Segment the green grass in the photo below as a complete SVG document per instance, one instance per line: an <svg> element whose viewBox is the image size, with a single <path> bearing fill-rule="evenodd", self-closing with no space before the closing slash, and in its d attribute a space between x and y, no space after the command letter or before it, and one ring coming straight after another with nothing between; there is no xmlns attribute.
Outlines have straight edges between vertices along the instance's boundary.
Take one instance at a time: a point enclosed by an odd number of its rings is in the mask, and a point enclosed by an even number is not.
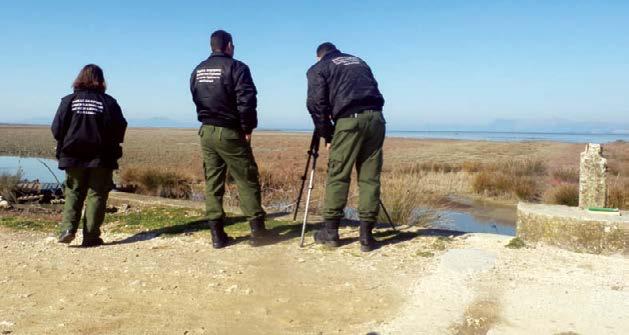
<svg viewBox="0 0 629 335"><path fill-rule="evenodd" d="M420 257L424 257L428 258L429 257L433 257L434 255L434 253L432 252L420 250L418 250L415 254L415 255Z"/></svg>
<svg viewBox="0 0 629 335"><path fill-rule="evenodd" d="M9 228L18 230L41 231L55 231L58 227L58 223L50 220L17 216L4 216L0 217L0 225Z"/></svg>
<svg viewBox="0 0 629 335"><path fill-rule="evenodd" d="M512 239L511 239L507 245L504 246L511 249L518 249L525 248L526 246L525 242L521 239L517 237Z"/></svg>
<svg viewBox="0 0 629 335"><path fill-rule="evenodd" d="M128 213L115 213L106 215L104 228L113 232L126 233L131 233L152 232L161 235L172 235L197 232L205 232L209 234L209 228L206 222L204 215L198 211L187 209L154 207L156 208L146 208L141 211ZM225 222L225 231L232 236L241 236L248 235L250 231L249 225L245 217L234 215L228 215ZM299 226L294 222L273 220L267 219L266 224L267 229L288 230L296 230Z"/></svg>
<svg viewBox="0 0 629 335"><path fill-rule="evenodd" d="M446 236L440 236L434 241L432 245L432 249L441 251L447 249L447 244L453 241L454 240L450 237Z"/></svg>
<svg viewBox="0 0 629 335"><path fill-rule="evenodd" d="M172 235L201 232L209 235L209 228L203 215L198 211L188 209L157 207L153 208L145 208L140 211L127 213L107 213L102 230L117 233L138 234L136 233L154 233L160 235ZM58 231L58 222L46 218L28 217L20 216L16 213L8 213L8 215L0 216L0 225L11 229L37 231L54 232ZM225 231L232 236L244 236L250 234L250 228L244 216L229 215L226 221ZM300 226L295 222L273 220L269 219L265 222L268 229L274 229L281 233L298 234Z"/></svg>

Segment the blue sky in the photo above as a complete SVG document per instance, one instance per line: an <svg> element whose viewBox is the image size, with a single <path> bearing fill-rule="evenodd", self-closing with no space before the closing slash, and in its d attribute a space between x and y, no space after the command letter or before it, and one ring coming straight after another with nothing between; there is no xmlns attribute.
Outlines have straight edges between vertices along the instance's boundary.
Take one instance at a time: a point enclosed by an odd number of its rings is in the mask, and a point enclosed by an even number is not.
<svg viewBox="0 0 629 335"><path fill-rule="evenodd" d="M496 119L567 119L586 122L595 121L627 122L629 113L629 1L573 1L307 1L26 1L3 3L0 17L0 122L52 118L60 98L70 92L70 85L80 68L86 63L96 63L104 68L110 94L118 99L128 119L163 117L180 121L192 121L196 117L188 89L189 74L194 66L208 56L208 39L213 30L221 28L231 32L235 39L236 57L249 65L259 90L259 126L267 128L307 128L311 126L305 107L306 82L305 72L315 61L315 47L323 41L332 41L343 51L360 56L371 65L386 100L385 109L389 129L410 130L433 124L461 126L488 123Z"/></svg>

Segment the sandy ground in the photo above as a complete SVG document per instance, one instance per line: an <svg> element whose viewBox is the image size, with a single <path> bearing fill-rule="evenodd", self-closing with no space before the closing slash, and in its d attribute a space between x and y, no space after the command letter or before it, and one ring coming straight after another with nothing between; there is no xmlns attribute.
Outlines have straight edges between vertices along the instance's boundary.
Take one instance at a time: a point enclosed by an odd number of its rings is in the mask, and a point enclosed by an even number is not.
<svg viewBox="0 0 629 335"><path fill-rule="evenodd" d="M255 249L243 242L222 250L213 250L206 237L194 234L136 240L124 235L105 234L105 240L120 243L97 248L87 249L57 245L53 237L40 233L15 232L5 228L0 230L0 330L5 334L365 334L551 334L571 331L580 334L626 334L629 329L629 259L625 257L577 254L545 246L517 250L504 248L510 237L478 234L462 235L444 242L433 236L421 236L393 241L371 254L359 253L355 229L345 229L342 234L354 242L333 250L309 244L301 250L295 239Z"/></svg>

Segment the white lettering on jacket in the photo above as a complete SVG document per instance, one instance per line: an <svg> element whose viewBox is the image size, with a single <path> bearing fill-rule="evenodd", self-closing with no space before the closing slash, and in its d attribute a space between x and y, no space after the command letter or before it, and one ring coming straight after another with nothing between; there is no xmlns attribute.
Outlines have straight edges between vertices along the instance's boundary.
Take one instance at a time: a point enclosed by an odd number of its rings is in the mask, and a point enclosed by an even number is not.
<svg viewBox="0 0 629 335"><path fill-rule="evenodd" d="M77 99L73 101L72 100L71 111L77 114L92 115L103 112L103 106L102 102L94 100L86 99Z"/></svg>
<svg viewBox="0 0 629 335"><path fill-rule="evenodd" d="M358 57L351 56L349 57L339 57L332 59L332 62L336 65L343 65L343 66L360 64L360 60L361 61Z"/></svg>
<svg viewBox="0 0 629 335"><path fill-rule="evenodd" d="M223 69L220 68L216 69L198 69L196 72L196 83L213 83L215 79L220 79L222 74L222 70Z"/></svg>

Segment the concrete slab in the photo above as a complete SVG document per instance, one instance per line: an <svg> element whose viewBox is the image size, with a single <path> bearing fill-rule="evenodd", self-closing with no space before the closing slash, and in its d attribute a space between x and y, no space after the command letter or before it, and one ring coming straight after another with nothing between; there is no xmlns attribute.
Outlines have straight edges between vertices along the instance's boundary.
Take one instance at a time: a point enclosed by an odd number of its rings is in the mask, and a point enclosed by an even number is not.
<svg viewBox="0 0 629 335"><path fill-rule="evenodd" d="M604 214L591 212L579 208L556 205L544 205L520 203L517 209L518 217L516 231L517 236L528 242L541 242L578 252L586 252L598 254L608 254L621 253L626 254L629 250L629 213L624 212L619 216L612 216Z"/></svg>

